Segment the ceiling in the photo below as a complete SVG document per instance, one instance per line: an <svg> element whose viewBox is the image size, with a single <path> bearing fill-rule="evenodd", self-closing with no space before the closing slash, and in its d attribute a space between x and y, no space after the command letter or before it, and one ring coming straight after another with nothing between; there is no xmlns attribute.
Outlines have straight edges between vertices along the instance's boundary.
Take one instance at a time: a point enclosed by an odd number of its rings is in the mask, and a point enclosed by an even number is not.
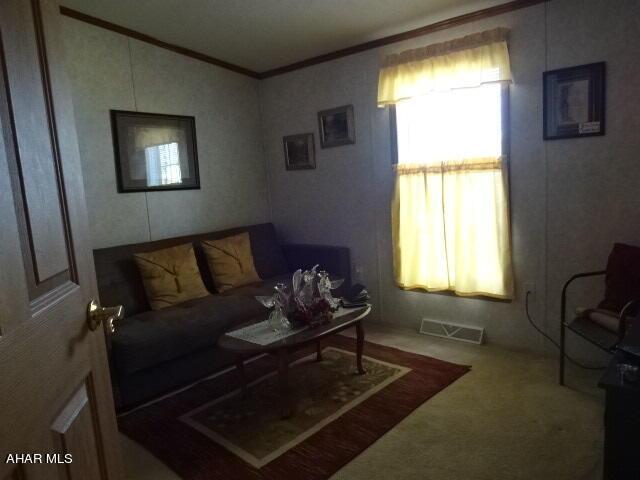
<svg viewBox="0 0 640 480"><path fill-rule="evenodd" d="M254 71L261 72L323 54L502 3L507 0L134 0L60 0L64 6L171 43Z"/></svg>

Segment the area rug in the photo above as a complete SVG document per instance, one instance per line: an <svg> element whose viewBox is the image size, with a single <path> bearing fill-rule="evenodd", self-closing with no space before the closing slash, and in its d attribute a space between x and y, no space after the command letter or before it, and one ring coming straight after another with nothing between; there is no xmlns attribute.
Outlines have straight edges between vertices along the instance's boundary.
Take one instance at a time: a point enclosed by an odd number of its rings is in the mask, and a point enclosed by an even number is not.
<svg viewBox="0 0 640 480"><path fill-rule="evenodd" d="M302 351L293 357L289 373L289 383L295 411L291 419L281 420L275 357L265 356L246 364L245 374L250 383L247 392L242 396L239 387L239 376L234 369L159 401L118 418L121 431L150 451L185 480L242 479L273 479L294 478L304 480L326 479L364 450L416 408L467 372L470 368L372 343L365 343L364 375L357 375L355 367L355 340L336 335L326 342L322 361L316 362L315 351Z"/></svg>

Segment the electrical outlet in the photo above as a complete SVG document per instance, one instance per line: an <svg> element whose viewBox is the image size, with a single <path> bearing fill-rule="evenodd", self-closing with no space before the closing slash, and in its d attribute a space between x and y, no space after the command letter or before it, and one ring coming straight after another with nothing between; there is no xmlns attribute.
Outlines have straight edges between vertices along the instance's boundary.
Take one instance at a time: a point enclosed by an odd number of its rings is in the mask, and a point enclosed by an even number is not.
<svg viewBox="0 0 640 480"><path fill-rule="evenodd" d="M535 299L536 295L536 285L534 282L531 282L523 284L524 293L525 297L528 291L529 293L529 299L531 300Z"/></svg>

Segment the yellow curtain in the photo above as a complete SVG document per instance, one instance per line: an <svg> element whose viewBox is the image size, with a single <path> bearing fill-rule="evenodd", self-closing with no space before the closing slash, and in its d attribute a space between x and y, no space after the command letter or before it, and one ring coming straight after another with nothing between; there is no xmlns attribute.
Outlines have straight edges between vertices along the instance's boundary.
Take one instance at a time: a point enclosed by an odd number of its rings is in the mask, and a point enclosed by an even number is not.
<svg viewBox="0 0 640 480"><path fill-rule="evenodd" d="M392 209L392 217L395 279L399 286L406 289L420 288L429 291L453 290L460 295L484 295L499 298L511 298L513 291L507 187L501 158L484 158L458 162L454 161L428 165L398 165Z"/></svg>
<svg viewBox="0 0 640 480"><path fill-rule="evenodd" d="M507 29L497 29L389 57L381 70L378 103L382 105L397 103L399 163L396 167L396 183L392 206L393 249L395 281L401 288L434 291L452 290L461 295L483 295L506 299L513 296L507 175L503 172L500 87L482 84L511 79L506 41Z"/></svg>
<svg viewBox="0 0 640 480"><path fill-rule="evenodd" d="M499 28L471 35L458 39L396 54L390 55L384 59L379 75L378 94L378 107L396 103L401 100L427 94L433 91L473 87L491 82L511 80L511 75L507 43L508 29Z"/></svg>

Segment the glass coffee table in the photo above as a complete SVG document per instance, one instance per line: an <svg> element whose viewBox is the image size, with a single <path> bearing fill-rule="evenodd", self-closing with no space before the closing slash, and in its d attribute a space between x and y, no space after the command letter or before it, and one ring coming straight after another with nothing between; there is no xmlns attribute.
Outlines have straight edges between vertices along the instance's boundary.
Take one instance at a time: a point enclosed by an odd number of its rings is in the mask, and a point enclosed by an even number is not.
<svg viewBox="0 0 640 480"><path fill-rule="evenodd" d="M284 332L285 336L275 337L273 341L259 331L263 322L247 328L235 329L222 335L218 341L218 346L237 355L236 366L241 377L243 394L246 392L246 378L244 372L244 360L255 356L267 353L276 355L278 359L278 380L282 409L282 418L289 418L293 412L293 407L289 393L288 384L289 356L294 352L311 345L316 344L316 357L317 361L322 361L322 345L321 341L344 330L352 327L356 328L356 366L359 374L365 373L362 363L362 358L364 346L364 330L361 322L371 312L371 305L350 309L339 308L332 320L324 324L314 327L305 327Z"/></svg>

